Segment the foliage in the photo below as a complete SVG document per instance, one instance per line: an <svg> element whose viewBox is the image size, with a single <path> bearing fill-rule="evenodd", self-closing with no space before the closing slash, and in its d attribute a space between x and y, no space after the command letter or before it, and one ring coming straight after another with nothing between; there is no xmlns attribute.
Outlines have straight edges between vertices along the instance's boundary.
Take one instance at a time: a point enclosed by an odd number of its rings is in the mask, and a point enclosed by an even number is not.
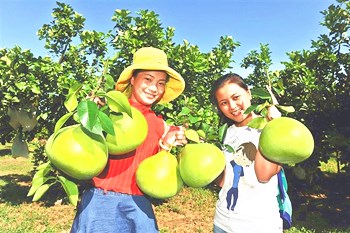
<svg viewBox="0 0 350 233"><path fill-rule="evenodd" d="M324 16L324 21L320 23L328 28L329 33L320 35L317 40L312 41L311 50L298 51L288 53L290 61L283 64L287 67L281 73L288 92L284 99L293 99L294 105L301 110L296 113L295 117L304 121L313 133L316 141L316 147L314 155L310 160L306 161L306 165L313 167L318 166L317 161L327 161L330 156L336 156L339 162L346 164L345 170L349 170L350 127L346 116L350 114L350 89L349 82L350 58L349 54L350 42L348 35L350 26L349 16L350 14L350 3L347 1L339 1L338 5L331 4L327 10L321 11Z"/></svg>
<svg viewBox="0 0 350 233"><path fill-rule="evenodd" d="M169 61L169 65L177 71L184 77L186 84L186 88L182 96L171 103L156 106L155 111L162 114L169 124L184 125L191 128L197 129L201 129L211 135L215 134L214 130L217 126L217 116L212 110L210 102L208 97L211 84L225 69L230 68L231 59L234 49L240 44L234 41L232 37L224 36L220 38L218 46L214 48L208 53L201 52L198 46L191 44L184 39L183 44L176 45L173 40L175 29L171 27L164 29L158 19L158 15L151 11L145 10L141 10L138 17L132 17L129 11L123 10L116 10L112 18L115 23L114 30L111 34L114 39L112 45L116 52L114 57L111 59L110 72L113 77L118 77L122 70L132 62L132 54L139 48L143 46L151 46L159 48L163 50L167 53ZM209 125L214 126L211 129Z"/></svg>
<svg viewBox="0 0 350 233"><path fill-rule="evenodd" d="M243 59L242 67L253 67L253 73L248 76L247 80L255 89L271 83L273 90L277 94L280 103L292 104L295 108L297 112L289 113L290 116L299 120L309 127L315 139L315 148L314 155L300 165L305 168L304 171L308 174L304 178L309 182L313 182L317 177L318 161L327 161L330 156L335 156L338 161L338 167L340 168L339 164L346 164L344 169L349 170L350 129L346 116L350 114L349 109L350 104L349 67L350 62L349 51L350 45L348 36L350 25L349 14L350 16L350 3L347 1L339 0L337 5L332 4L325 10L321 12L324 16L324 20L321 25L326 26L330 33L320 35L318 39L312 42L311 50L293 51L288 53L290 61L284 63L285 69L278 71L269 71L272 64L270 56L271 53L267 45L260 45L260 52L254 51L250 52L247 57ZM263 97L263 95L258 95L258 97Z"/></svg>
<svg viewBox="0 0 350 233"><path fill-rule="evenodd" d="M179 71L186 81L186 89L182 97L173 103L156 107L156 111L163 114L169 123L182 124L186 123L197 128L202 127L207 128L210 123L216 120L216 116L211 110L211 106L207 97L210 84L224 69L229 68L233 51L240 44L233 41L232 37L221 37L218 46L208 53L202 53L197 46L191 44L186 41L181 45L177 45L173 42L174 28L169 27L164 30L155 11L141 10L137 16L131 16L128 10L116 10L112 18L115 23L114 28L106 33L83 30L85 18L64 3L57 2L57 7L53 9L53 21L45 25L38 31L39 39L45 40L45 46L51 57L35 58L29 50L22 51L20 47L1 50L1 76L5 77L1 82L1 92L4 98L1 107L1 139L2 143L9 142L13 139L13 131L8 123L7 108L31 108L39 122L31 133L31 137L27 137L28 141L35 137L45 139L53 132L55 123L65 114L66 108L77 85L82 85L76 98L80 100L92 95L98 95L95 86L102 86L108 82L107 75L115 81L123 69L132 62L132 54L139 48L143 46L154 46L162 49L168 54L170 66ZM113 49L113 57L108 59L107 49L108 46ZM188 123L184 114L190 109L192 116ZM176 119L180 111L182 115L182 122ZM44 156L40 155L40 160L44 160ZM54 61L55 56L59 61ZM196 115L202 113L202 117Z"/></svg>
<svg viewBox="0 0 350 233"><path fill-rule="evenodd" d="M84 30L85 18L68 5L58 2L52 13L53 21L44 25L38 32L39 40L45 40L45 46L50 56L35 58L29 50L22 51L20 47L1 50L1 64L0 76L5 77L1 82L1 91L4 101L1 106L1 126L2 133L0 137L3 143L10 142L14 136L14 131L9 123L8 109L19 110L23 109L32 113L38 121L36 127L28 132L24 139L29 141L35 138L41 139L34 151L34 165L38 167L34 176L32 189L28 196L34 195L34 200L38 200L52 185L60 182L69 195L69 181L47 161L44 148L46 139L65 125L69 125L76 121L93 133L102 134L102 130L108 132L108 118L103 116L114 107L97 109L96 104L91 101L96 97L116 102L107 92L114 88L114 83L124 68L132 63L132 54L139 48L145 46L152 46L162 49L168 54L169 65L179 72L186 79L186 89L184 93L177 101L154 108L158 113L162 114L169 124L184 124L188 127L202 130L214 141L216 116L212 110L207 97L209 88L212 80L225 69L229 68L233 51L240 44L229 37L221 37L218 46L208 53L201 52L198 47L185 41L180 45L176 45L173 41L175 28L168 27L164 30L155 11L142 10L133 17L128 10L116 10L112 18L116 25L107 33ZM21 125L17 130L22 133ZM114 52L107 52L110 48ZM44 165L48 169L41 169ZM75 198L72 203L77 203ZM107 57L113 53L113 57ZM93 122L95 118L99 122Z"/></svg>
<svg viewBox="0 0 350 233"><path fill-rule="evenodd" d="M131 64L133 54L139 47L152 46L162 49L168 54L169 64L183 76L186 82L186 89L180 97L171 103L156 106L154 110L163 116L169 124L183 125L197 131L201 138L214 143L219 143L219 133L218 116L213 110L208 97L211 83L230 68L234 51L241 44L228 35L220 37L217 46L208 52L202 52L199 47L184 40L181 45L174 42L175 29L171 27L164 28L155 12L147 10L141 10L134 15L128 10L116 10L111 18L115 24L112 29L106 32L101 32L84 30L85 18L66 4L57 2L57 7L52 10L53 21L44 25L38 32L39 39L44 40L48 55L44 57L34 57L30 50L23 50L19 47L0 49L0 98L2 99L0 107L0 143L12 142L16 134L23 134L23 140L30 141L34 138L38 139L34 153L33 160L35 167L48 162L44 150L45 141L58 127L57 122L64 124L72 124L76 115L73 111L79 102L99 96L105 98L104 94L113 89L113 85L124 68ZM276 94L281 111L301 121L309 127L314 136L316 145L314 155L300 165L306 168L308 183L316 179L319 160L326 161L332 156L349 171L350 128L347 119L350 103L349 76L350 62L349 51L350 3L345 0L339 0L322 12L324 20L320 23L329 30L328 34L322 34L312 42L311 49L288 52L289 61L283 62L285 69L278 71L271 71L271 52L268 45L260 45L260 51L252 50L242 62L242 67L252 67L253 71L247 78L247 83L253 87L252 92L257 99L250 111L256 111L264 115L266 107L274 103L270 92ZM34 116L37 122L33 129L25 132L23 125L12 126L8 110L24 111ZM295 112L284 105L290 105L296 108ZM72 118L67 116L67 109ZM271 90L266 90L267 85Z"/></svg>

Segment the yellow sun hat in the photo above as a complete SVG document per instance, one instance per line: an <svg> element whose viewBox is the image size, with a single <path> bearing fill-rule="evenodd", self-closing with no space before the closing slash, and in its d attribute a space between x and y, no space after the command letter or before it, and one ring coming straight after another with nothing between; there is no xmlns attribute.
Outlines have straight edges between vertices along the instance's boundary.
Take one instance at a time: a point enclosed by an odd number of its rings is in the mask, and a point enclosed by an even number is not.
<svg viewBox="0 0 350 233"><path fill-rule="evenodd" d="M133 64L125 68L120 75L115 85L115 89L124 93L129 97L131 93L131 89L130 80L133 74L134 70L157 70L165 71L169 75L169 79L166 84L165 91L163 96L158 103L166 103L171 101L179 96L184 90L185 86L185 82L181 75L177 72L168 66L167 56L164 51L153 47L143 47L136 51L133 57Z"/></svg>

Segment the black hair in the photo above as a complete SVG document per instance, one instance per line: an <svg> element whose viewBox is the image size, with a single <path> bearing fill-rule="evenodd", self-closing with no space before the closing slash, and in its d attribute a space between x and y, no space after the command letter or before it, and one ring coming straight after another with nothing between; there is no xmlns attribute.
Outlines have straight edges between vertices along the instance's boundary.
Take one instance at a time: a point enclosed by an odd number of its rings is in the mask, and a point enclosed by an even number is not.
<svg viewBox="0 0 350 233"><path fill-rule="evenodd" d="M249 89L248 85L246 84L241 76L235 73L228 73L224 75L223 75L213 82L212 87L210 93L210 100L217 110L220 118L220 122L224 124L225 123L229 124L227 125L231 125L235 122L234 121L225 116L220 109L216 98L216 93L220 88L229 83L233 83L248 91Z"/></svg>
<svg viewBox="0 0 350 233"><path fill-rule="evenodd" d="M134 70L133 71L132 76L135 77L137 76L139 72L144 71L146 70L144 69L136 69ZM169 74L165 71L163 70L158 70L160 71L164 71L166 74L166 82L168 82L170 78Z"/></svg>

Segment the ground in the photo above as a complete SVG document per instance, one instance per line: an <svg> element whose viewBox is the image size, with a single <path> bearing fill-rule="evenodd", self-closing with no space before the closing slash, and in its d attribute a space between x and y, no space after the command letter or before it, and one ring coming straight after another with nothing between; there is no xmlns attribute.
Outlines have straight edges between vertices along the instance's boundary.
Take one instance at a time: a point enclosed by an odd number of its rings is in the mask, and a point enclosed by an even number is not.
<svg viewBox="0 0 350 233"><path fill-rule="evenodd" d="M56 232L60 233L69 232L70 226L73 220L75 212L75 207L69 204L62 190L58 186L49 191L39 202L32 202L30 197L26 197L31 184L31 163L29 159L21 158L15 159L9 156L0 156L0 232L12 233L27 232ZM349 176L345 175L334 176L325 174L317 182L316 188L301 182L289 181L289 194L293 204L293 223L294 227L285 233L292 233L301 232L305 233L332 232L340 233L350 232L350 196L349 189L350 185ZM198 189L185 187L180 193L168 200L152 200L160 229L162 233L207 233L212 232L213 217L218 190L213 187Z"/></svg>

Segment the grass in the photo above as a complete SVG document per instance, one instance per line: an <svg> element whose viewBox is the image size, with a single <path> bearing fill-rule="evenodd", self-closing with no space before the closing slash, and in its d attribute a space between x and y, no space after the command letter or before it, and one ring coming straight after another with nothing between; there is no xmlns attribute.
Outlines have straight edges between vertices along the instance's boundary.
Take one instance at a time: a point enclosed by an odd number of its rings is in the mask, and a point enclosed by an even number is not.
<svg viewBox="0 0 350 233"><path fill-rule="evenodd" d="M327 162L322 162L321 160L320 165L319 167L322 172L331 173L336 173L338 168L337 167L337 162L335 157L331 157ZM341 172L342 170L345 166L345 164L340 164L340 167L339 165Z"/></svg>
<svg viewBox="0 0 350 233"><path fill-rule="evenodd" d="M61 233L69 232L75 213L75 208L68 203L62 190L51 190L38 202L33 202L26 195L30 187L31 178L30 173L32 167L30 159L20 158L15 159L5 154L9 153L8 148L0 149L0 232L13 233L30 233L34 232ZM349 213L350 208L349 195L346 188L349 184L349 180L328 175L317 181L323 186L313 190L306 184L290 183L289 194L293 204L293 227L284 233L313 233L326 232L341 233L350 232ZM207 233L211 232L218 190L212 187L200 189L185 187L179 194L168 200L152 200L161 233ZM327 172L335 167L331 164L327 164Z"/></svg>

